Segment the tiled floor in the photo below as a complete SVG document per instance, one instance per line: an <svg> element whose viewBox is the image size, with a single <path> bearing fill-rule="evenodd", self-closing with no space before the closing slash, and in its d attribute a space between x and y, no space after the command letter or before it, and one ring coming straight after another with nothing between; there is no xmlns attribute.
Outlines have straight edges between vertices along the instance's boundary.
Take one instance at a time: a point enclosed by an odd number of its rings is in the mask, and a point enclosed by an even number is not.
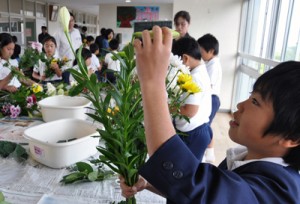
<svg viewBox="0 0 300 204"><path fill-rule="evenodd" d="M225 158L226 152L228 148L236 146L237 144L232 141L231 140L228 135L229 123L231 119L231 115L228 113L217 113L212 123L212 126L214 138L214 146L216 159L214 163L216 165L217 165Z"/></svg>

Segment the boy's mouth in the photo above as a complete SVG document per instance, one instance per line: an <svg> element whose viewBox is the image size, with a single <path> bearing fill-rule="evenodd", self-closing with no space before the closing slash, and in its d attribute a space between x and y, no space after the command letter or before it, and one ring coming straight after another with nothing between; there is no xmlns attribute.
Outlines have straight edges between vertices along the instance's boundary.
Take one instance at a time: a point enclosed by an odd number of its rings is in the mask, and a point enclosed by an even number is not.
<svg viewBox="0 0 300 204"><path fill-rule="evenodd" d="M239 123L234 119L232 119L229 123L230 126L232 127L239 126Z"/></svg>

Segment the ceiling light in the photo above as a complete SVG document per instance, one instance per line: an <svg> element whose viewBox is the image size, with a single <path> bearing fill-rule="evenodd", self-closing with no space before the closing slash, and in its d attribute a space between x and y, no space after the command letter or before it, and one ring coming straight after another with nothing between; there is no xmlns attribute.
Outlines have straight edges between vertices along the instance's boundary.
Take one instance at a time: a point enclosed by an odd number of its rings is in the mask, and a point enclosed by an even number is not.
<svg viewBox="0 0 300 204"><path fill-rule="evenodd" d="M126 3L130 3L132 1L130 0L125 0Z"/></svg>

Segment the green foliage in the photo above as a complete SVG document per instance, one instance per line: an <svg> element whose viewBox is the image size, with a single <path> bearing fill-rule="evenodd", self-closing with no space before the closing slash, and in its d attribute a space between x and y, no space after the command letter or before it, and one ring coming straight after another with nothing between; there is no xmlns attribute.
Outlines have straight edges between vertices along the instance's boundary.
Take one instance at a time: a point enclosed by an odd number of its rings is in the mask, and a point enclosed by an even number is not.
<svg viewBox="0 0 300 204"><path fill-rule="evenodd" d="M19 115L26 116L32 116L39 112L39 110L37 102L38 101L48 96L45 92L41 91L37 92L34 92L34 88L33 87L29 87L22 85L16 93L3 92L4 96L0 99L0 106L2 109L0 110L4 116L6 115L10 115L10 112L3 112L3 107L6 106L14 105L15 106L19 106L21 111Z"/></svg>
<svg viewBox="0 0 300 204"><path fill-rule="evenodd" d="M42 56L41 55L45 54L43 53L39 53L39 51L31 47L24 50L24 53L20 59L19 64L19 68L22 69L27 69L32 67L37 64L39 60Z"/></svg>
<svg viewBox="0 0 300 204"><path fill-rule="evenodd" d="M2 192L0 192L0 204L9 204L9 203L5 201L5 198Z"/></svg>
<svg viewBox="0 0 300 204"><path fill-rule="evenodd" d="M143 124L143 111L141 101L142 100L139 82L137 81L134 72L135 64L133 44L128 44L120 54L112 53L115 59L120 60L121 70L117 76L116 85L110 84L98 83L95 75L93 74L89 77L87 73L87 68L81 56L81 51L78 52L77 59L79 67L79 71L70 69L70 72L78 83L78 86L69 91L69 95L76 95L85 88L89 91L84 93L85 97L93 103L93 113L87 114L94 120L103 124L105 130L97 129L106 146L97 148L101 155L98 160L93 161L95 164L100 163L104 163L115 172L123 176L127 185L132 186L137 182L138 176L138 169L144 164L147 153L145 142L145 136ZM131 198L127 203L135 203L135 199ZM106 96L100 96L100 90L105 92Z"/></svg>
<svg viewBox="0 0 300 204"><path fill-rule="evenodd" d="M92 166L90 164L83 162L77 162L75 171L67 175L63 176L62 180L60 182L64 184L69 184L81 182L88 182L97 181L101 181L112 176L113 174L113 172L111 171L107 171L102 168L98 168L97 170L94 170Z"/></svg>
<svg viewBox="0 0 300 204"><path fill-rule="evenodd" d="M11 157L12 157L18 161L20 162L28 159L28 155L25 149L20 145L19 144L7 141L0 141L0 156L4 158Z"/></svg>

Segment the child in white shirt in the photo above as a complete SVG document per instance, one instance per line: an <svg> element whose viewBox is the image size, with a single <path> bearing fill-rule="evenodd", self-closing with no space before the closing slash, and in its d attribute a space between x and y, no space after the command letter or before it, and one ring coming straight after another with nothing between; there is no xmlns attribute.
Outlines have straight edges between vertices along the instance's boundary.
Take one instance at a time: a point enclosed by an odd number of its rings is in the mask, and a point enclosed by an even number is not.
<svg viewBox="0 0 300 204"><path fill-rule="evenodd" d="M119 60L115 60L111 57L113 57L113 54L111 53L107 53L105 56L105 60L104 60L107 65L107 80L112 83L115 83L116 81L116 79L115 74L119 72L120 72L120 64ZM112 39L109 43L109 45L111 52L117 53L117 51L119 47L119 43L117 39Z"/></svg>
<svg viewBox="0 0 300 204"><path fill-rule="evenodd" d="M190 68L191 75L194 82L200 87L201 91L192 95L189 95L187 99L185 100L184 105L180 107L180 113L185 116L189 117L189 121L183 118L176 117L174 121L175 128L179 131L181 139L183 140L196 157L197 159L201 160L204 154L204 150L210 142L212 137L212 131L208 123L209 121L209 116L211 112L211 93L210 80L206 68L205 64L202 64L200 51L196 40L192 38L181 38L175 42L174 42L172 50L173 54L181 57L184 64Z"/></svg>
<svg viewBox="0 0 300 204"><path fill-rule="evenodd" d="M219 48L219 43L218 41L213 35L209 34L205 34L197 40L198 43L200 47L200 51L202 58L205 62L207 70L208 73L210 78L212 91L212 110L211 114L209 118L210 119L209 124L211 125L212 121L220 106L220 100L219 96L221 88L222 72L222 68L220 63L220 59L218 58ZM211 163L215 161L214 146L213 138L210 144L209 144L207 150L206 148L205 158L206 162L210 162Z"/></svg>
<svg viewBox="0 0 300 204"><path fill-rule="evenodd" d="M100 73L101 69L102 68L98 57L96 56L99 55L99 46L95 43L94 43L90 45L90 50L92 54L91 63L91 67L94 71L97 76L99 82L100 81L101 81L100 77Z"/></svg>

